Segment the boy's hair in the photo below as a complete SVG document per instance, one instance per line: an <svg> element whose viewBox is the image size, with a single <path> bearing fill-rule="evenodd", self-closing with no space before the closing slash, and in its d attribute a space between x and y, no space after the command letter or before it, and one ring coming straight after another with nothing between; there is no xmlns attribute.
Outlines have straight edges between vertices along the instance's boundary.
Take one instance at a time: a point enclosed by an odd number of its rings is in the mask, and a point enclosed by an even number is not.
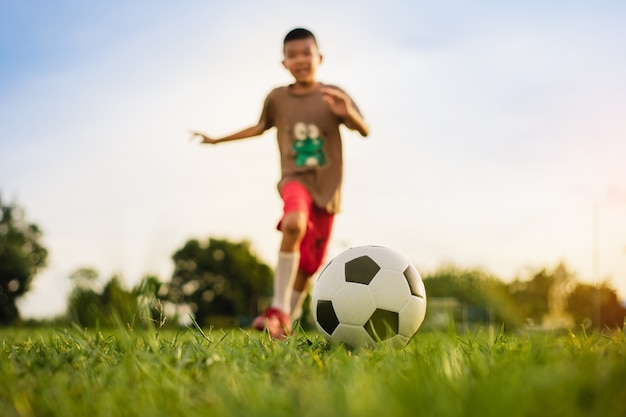
<svg viewBox="0 0 626 417"><path fill-rule="evenodd" d="M296 28L288 32L284 39L283 46L290 41L304 39L312 38L316 45L317 45L316 39L313 33L307 29L301 28Z"/></svg>

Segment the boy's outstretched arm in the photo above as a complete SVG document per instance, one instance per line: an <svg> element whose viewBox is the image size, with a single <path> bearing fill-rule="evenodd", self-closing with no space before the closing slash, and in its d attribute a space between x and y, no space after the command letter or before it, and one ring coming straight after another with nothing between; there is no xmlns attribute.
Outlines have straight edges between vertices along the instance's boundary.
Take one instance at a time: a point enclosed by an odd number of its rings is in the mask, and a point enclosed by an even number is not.
<svg viewBox="0 0 626 417"><path fill-rule="evenodd" d="M343 119L347 127L357 131L364 137L368 136L369 132L369 127L359 112L354 106L350 98L343 92L335 88L327 87L322 87L320 90L322 93L326 102L329 106L332 112Z"/></svg>
<svg viewBox="0 0 626 417"><path fill-rule="evenodd" d="M261 135L265 130L264 126L265 124L263 120L256 125L249 127L224 137L220 138L213 138L206 135L204 133L192 130L191 133L193 139L197 136L203 138L201 143L210 144L215 144L230 141L244 139L253 137Z"/></svg>

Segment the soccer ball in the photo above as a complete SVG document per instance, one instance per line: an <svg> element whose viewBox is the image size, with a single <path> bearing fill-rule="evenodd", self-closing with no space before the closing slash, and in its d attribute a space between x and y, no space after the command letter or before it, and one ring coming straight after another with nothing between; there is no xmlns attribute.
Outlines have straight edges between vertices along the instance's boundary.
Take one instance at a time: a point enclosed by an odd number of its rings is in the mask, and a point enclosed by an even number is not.
<svg viewBox="0 0 626 417"><path fill-rule="evenodd" d="M312 292L312 312L318 329L331 343L342 343L353 348L375 346L381 343L397 348L403 348L419 328L425 316L426 308L426 295L423 282L417 270L407 259L397 252L389 248L377 246L362 246L349 249L341 253L331 260L318 276Z"/></svg>

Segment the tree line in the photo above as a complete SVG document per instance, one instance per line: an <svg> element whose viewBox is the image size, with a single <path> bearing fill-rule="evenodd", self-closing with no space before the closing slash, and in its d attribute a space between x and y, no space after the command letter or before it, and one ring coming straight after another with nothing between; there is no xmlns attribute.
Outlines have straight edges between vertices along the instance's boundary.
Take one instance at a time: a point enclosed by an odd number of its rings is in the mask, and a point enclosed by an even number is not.
<svg viewBox="0 0 626 417"><path fill-rule="evenodd" d="M122 276L115 275L104 281L97 271L88 267L79 268L68 277L73 286L67 301L67 312L55 321L71 322L83 327L111 326L117 323L139 325L178 326L191 317L202 326L244 326L270 302L273 270L256 255L248 241L233 242L226 239L208 238L203 240L191 239L171 255L175 270L166 282L153 275L144 276L136 286L127 289ZM609 282L591 284L580 282L565 264L561 263L552 269L545 268L534 271L528 278L507 283L484 270L446 265L423 277L430 304L427 318L436 316L440 305L448 318L459 322L500 324L509 329L524 327L556 327L615 328L623 326L626 310ZM20 317L16 301L28 291L35 276L45 267L48 252L41 242L42 232L38 226L27 221L23 210L15 204L4 204L0 195L0 325L18 324ZM310 311L305 307L304 318L310 318Z"/></svg>

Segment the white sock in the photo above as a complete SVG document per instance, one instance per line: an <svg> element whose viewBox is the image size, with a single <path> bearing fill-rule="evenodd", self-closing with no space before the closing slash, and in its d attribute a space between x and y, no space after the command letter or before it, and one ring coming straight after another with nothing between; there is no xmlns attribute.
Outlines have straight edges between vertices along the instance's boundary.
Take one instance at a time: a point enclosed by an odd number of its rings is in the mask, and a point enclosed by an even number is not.
<svg viewBox="0 0 626 417"><path fill-rule="evenodd" d="M299 291L294 289L291 294L290 307L291 314L290 318L292 322L300 317L302 313L302 307L307 295L307 291Z"/></svg>
<svg viewBox="0 0 626 417"><path fill-rule="evenodd" d="M272 304L273 307L278 309L289 316L291 311L290 303L293 287L298 269L299 266L300 256L299 252L284 252L280 251L278 258L278 262L275 270L274 283L274 292Z"/></svg>

